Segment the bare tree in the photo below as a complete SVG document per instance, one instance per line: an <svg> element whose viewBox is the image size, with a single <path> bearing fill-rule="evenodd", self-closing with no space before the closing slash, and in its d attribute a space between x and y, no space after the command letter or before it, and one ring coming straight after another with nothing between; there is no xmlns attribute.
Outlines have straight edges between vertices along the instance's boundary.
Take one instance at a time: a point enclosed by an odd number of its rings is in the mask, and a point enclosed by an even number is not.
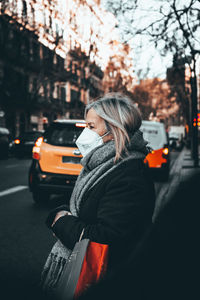
<svg viewBox="0 0 200 300"><path fill-rule="evenodd" d="M169 52L182 58L189 66L191 73L191 120L197 117L197 93L196 70L196 54L200 52L200 0L159 0L145 1L119 0L117 1L107 0L107 6L118 18L122 27L124 40L129 40L137 36L148 36L159 50L161 55L165 56ZM198 165L198 131L197 127L192 127L192 149L195 165Z"/></svg>
<svg viewBox="0 0 200 300"><path fill-rule="evenodd" d="M142 1L122 0L115 1L107 0L107 6L118 18L121 26L122 24L123 39L127 41L136 35L144 35L148 34L158 47L160 41L164 47L161 48L165 54L168 50L177 52L177 49L189 49L191 53L197 43L198 46L200 42L198 34L199 32L200 18L199 0L182 1L178 0L154 0L147 3Z"/></svg>

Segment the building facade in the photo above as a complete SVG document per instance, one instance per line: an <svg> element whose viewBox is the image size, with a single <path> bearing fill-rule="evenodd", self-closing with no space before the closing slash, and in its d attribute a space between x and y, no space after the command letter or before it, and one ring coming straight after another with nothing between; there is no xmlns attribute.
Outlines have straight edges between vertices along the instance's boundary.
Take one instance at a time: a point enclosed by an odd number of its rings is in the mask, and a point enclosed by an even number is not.
<svg viewBox="0 0 200 300"><path fill-rule="evenodd" d="M99 1L91 0L47 0L6 0L0 3L0 123L11 131L12 135L15 136L28 130L43 130L49 122L59 117L76 118L82 118L85 104L91 99L102 95L106 89L106 83L102 84L105 72L113 52L113 42L119 38L116 28L116 19L112 14L103 10Z"/></svg>

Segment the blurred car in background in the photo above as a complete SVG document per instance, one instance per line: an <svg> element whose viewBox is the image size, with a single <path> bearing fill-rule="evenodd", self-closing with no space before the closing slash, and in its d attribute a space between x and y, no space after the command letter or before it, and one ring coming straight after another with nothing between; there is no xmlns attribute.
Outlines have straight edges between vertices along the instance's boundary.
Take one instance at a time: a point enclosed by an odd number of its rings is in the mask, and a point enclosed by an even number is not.
<svg viewBox="0 0 200 300"><path fill-rule="evenodd" d="M141 130L143 132L143 136L152 150L146 157L144 161L147 167L151 170L157 172L159 172L160 178L164 180L168 180L169 174L170 157L169 152L169 146L167 133L164 124L160 122L148 121L142 121Z"/></svg>
<svg viewBox="0 0 200 300"><path fill-rule="evenodd" d="M47 201L52 194L64 194L67 192L71 192L74 186L76 180L82 168L80 161L82 156L75 143L76 140L86 125L84 120L57 120L52 123L49 126L42 137L38 138L33 148L32 157L32 162L30 167L28 181L29 179L29 188L32 193L33 199L36 203Z"/></svg>
<svg viewBox="0 0 200 300"><path fill-rule="evenodd" d="M184 141L182 135L179 133L172 133L174 134L170 134L169 137L169 146L174 149L176 150L180 150L182 149L184 145Z"/></svg>
<svg viewBox="0 0 200 300"><path fill-rule="evenodd" d="M186 139L186 127L182 125L171 125L173 126L169 126L168 132L169 138L169 144L171 148L177 150L181 150L183 147L185 143Z"/></svg>
<svg viewBox="0 0 200 300"><path fill-rule="evenodd" d="M3 127L0 127L0 159L7 159L9 155L9 151L10 137L10 133L8 129Z"/></svg>
<svg viewBox="0 0 200 300"><path fill-rule="evenodd" d="M14 142L12 148L12 153L15 157L20 158L27 157L31 158L32 156L32 149L37 139L43 135L43 132L39 131L28 131L26 132L25 132L18 137L14 139Z"/></svg>

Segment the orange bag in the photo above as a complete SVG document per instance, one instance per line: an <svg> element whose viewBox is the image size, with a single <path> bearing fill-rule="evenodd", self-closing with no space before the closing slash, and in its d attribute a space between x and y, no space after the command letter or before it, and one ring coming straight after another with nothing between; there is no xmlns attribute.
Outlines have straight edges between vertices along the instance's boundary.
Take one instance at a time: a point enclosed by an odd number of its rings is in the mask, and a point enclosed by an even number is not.
<svg viewBox="0 0 200 300"><path fill-rule="evenodd" d="M81 294L92 284L98 282L98 281L105 273L107 268L108 260L108 245L98 243L90 241L87 248L79 277L74 296L75 299Z"/></svg>

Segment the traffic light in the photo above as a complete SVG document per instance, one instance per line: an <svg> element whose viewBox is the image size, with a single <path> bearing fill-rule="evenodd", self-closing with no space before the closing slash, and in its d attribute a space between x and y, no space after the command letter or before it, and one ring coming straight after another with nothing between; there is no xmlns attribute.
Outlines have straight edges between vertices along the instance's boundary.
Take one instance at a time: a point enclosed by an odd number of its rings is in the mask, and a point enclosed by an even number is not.
<svg viewBox="0 0 200 300"><path fill-rule="evenodd" d="M196 126L200 127L200 113L197 113L197 118L194 118L193 121L193 126L196 127Z"/></svg>

